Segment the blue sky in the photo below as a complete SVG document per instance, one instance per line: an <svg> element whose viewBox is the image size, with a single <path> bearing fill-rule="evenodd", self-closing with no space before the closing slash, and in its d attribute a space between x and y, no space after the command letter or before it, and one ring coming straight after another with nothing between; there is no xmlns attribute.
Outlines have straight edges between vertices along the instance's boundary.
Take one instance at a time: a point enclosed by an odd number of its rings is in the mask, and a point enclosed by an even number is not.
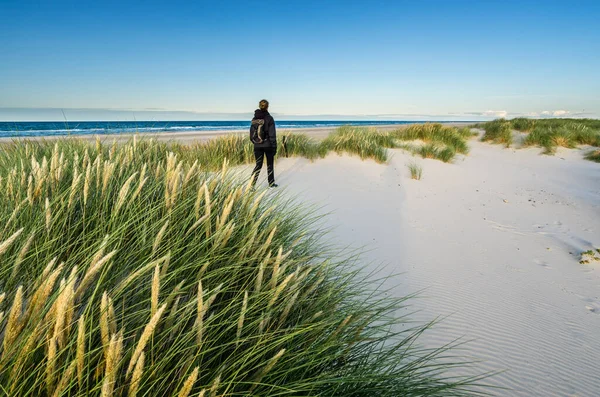
<svg viewBox="0 0 600 397"><path fill-rule="evenodd" d="M272 112L284 118L473 119L523 115L547 117L553 116L600 117L600 1L351 1L211 1L117 2L0 0L0 120L35 119L63 119L61 108L69 119L243 119L262 97L270 99Z"/></svg>

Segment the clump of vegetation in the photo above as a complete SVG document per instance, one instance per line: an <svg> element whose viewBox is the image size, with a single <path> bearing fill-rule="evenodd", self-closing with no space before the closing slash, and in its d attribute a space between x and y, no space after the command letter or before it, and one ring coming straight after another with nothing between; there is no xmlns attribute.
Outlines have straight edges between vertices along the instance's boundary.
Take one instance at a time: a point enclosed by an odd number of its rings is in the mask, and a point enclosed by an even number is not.
<svg viewBox="0 0 600 397"><path fill-rule="evenodd" d="M589 250L581 253L580 264L588 264L592 262L599 261L600 261L600 249L595 249L597 250Z"/></svg>
<svg viewBox="0 0 600 397"><path fill-rule="evenodd" d="M409 141L420 140L426 143L430 143L435 144L439 147L448 148L456 153L467 154L469 149L466 139L472 136L470 129L464 128L460 130L454 127L445 126L438 123L426 123L422 124L411 125L405 128L394 131L389 134L394 138L403 141Z"/></svg>
<svg viewBox="0 0 600 397"><path fill-rule="evenodd" d="M371 158L381 163L386 162L388 158L386 148L390 148L394 147L394 143L389 133L380 133L375 129L371 128L347 126L342 126L320 143L327 153L329 151L334 151L338 153L348 153L360 155L361 159Z"/></svg>
<svg viewBox="0 0 600 397"><path fill-rule="evenodd" d="M483 141L492 141L493 143L506 145L505 146L509 148L513 141L512 131L512 127L510 122L504 119L499 119L482 124L482 128L486 131L485 132L482 138Z"/></svg>
<svg viewBox="0 0 600 397"><path fill-rule="evenodd" d="M327 148L304 134L284 134L279 143L278 152L281 157L292 157L296 156L303 157L313 160L325 157L327 153Z"/></svg>
<svg viewBox="0 0 600 397"><path fill-rule="evenodd" d="M390 132L389 137L394 141L395 147L402 148L422 157L440 160L444 162L449 162L453 160L457 153L466 154L470 151L466 140L474 136L470 128L466 127L459 129L447 126L437 123L426 123L413 125ZM423 144L412 144L407 142L419 141Z"/></svg>
<svg viewBox="0 0 600 397"><path fill-rule="evenodd" d="M600 147L600 120L586 119L540 119L517 118L510 120L501 119L479 124L477 126L485 129L486 133L483 138L485 140L491 140L498 143L503 143L509 139L512 141L511 129L529 133L524 140L524 146L539 146L544 148L544 154L555 154L557 147L575 148L578 145L587 145ZM590 160L595 161L593 156L585 156Z"/></svg>
<svg viewBox="0 0 600 397"><path fill-rule="evenodd" d="M420 180L421 180L422 176L422 166L421 166L416 163L412 162L407 165L411 175L411 179Z"/></svg>
<svg viewBox="0 0 600 397"><path fill-rule="evenodd" d="M590 152L586 155L586 159L600 163L600 150L595 150Z"/></svg>
<svg viewBox="0 0 600 397"><path fill-rule="evenodd" d="M510 120L511 127L515 130L523 132L528 132L532 130L536 125L537 120L528 118L520 117L522 118L515 118Z"/></svg>
<svg viewBox="0 0 600 397"><path fill-rule="evenodd" d="M236 138L188 147L135 140L122 145L63 140L56 142L19 142L3 145L0 154L0 363L0 386L7 395L134 396L286 396L358 396L375 393L379 396L455 396L476 394L475 379L450 377L444 370L456 367L456 360L448 360L447 349L425 350L416 346L415 339L424 329L395 316L406 301L393 299L360 276L353 265L321 246L321 236L313 226L316 219L298 207L252 189L227 172L227 161L216 166L217 155L233 154L232 164L247 161L246 145Z"/></svg>
<svg viewBox="0 0 600 397"><path fill-rule="evenodd" d="M541 146L545 149L545 153L550 154L554 153L557 147L573 148L581 144L585 144L595 146L600 146L600 131L595 131L584 125L572 124L574 125L563 125L559 127L538 126L526 137L524 144L529 145Z"/></svg>

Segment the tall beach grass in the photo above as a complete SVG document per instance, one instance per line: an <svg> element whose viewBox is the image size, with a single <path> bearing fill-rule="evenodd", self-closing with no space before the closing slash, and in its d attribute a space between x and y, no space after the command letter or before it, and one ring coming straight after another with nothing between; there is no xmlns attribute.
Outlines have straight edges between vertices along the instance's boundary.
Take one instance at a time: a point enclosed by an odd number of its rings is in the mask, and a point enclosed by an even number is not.
<svg viewBox="0 0 600 397"><path fill-rule="evenodd" d="M476 127L485 129L483 140L490 140L496 143L503 143L509 146L512 142L512 130L528 133L523 142L524 146L536 146L544 148L543 154L554 154L558 147L574 148L580 145L587 145L600 147L600 120L590 119L538 119L516 118L509 120L499 119L484 123L477 124Z"/></svg>
<svg viewBox="0 0 600 397"><path fill-rule="evenodd" d="M414 341L428 326L416 326L397 314L407 301L390 297L362 277L352 261L322 245L322 233L315 226L318 217L295 204L263 191L252 191L246 183L228 172L228 165L249 162L251 152L246 143L233 137L214 143L192 146L170 145L136 139L121 145L65 140L54 142L19 142L3 145L0 154L0 307L0 390L11 396L435 396L479 395L478 378L457 378L446 372L462 362L446 348L424 350ZM287 149L296 154L313 147L300 139Z"/></svg>

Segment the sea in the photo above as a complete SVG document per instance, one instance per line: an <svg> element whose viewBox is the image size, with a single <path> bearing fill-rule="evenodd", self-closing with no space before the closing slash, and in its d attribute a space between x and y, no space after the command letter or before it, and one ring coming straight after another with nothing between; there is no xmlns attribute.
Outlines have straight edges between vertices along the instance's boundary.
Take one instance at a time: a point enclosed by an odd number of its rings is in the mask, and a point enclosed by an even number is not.
<svg viewBox="0 0 600 397"><path fill-rule="evenodd" d="M250 126L250 121L127 121L86 121L84 122L0 122L0 137L17 137L79 135L89 135L147 133L173 133L189 131L206 132L225 130L247 130ZM281 121L277 120L276 125L279 130L286 129L330 127L337 127L345 125L360 126L397 125L420 123L425 121L305 121Z"/></svg>

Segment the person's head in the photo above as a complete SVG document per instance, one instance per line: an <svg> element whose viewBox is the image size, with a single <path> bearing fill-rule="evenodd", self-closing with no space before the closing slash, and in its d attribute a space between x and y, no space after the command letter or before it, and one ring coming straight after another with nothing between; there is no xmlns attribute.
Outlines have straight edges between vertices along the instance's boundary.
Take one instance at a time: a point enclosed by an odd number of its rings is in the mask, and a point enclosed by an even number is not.
<svg viewBox="0 0 600 397"><path fill-rule="evenodd" d="M269 106L269 102L265 99L262 99L259 103L259 109L264 111L268 110Z"/></svg>

